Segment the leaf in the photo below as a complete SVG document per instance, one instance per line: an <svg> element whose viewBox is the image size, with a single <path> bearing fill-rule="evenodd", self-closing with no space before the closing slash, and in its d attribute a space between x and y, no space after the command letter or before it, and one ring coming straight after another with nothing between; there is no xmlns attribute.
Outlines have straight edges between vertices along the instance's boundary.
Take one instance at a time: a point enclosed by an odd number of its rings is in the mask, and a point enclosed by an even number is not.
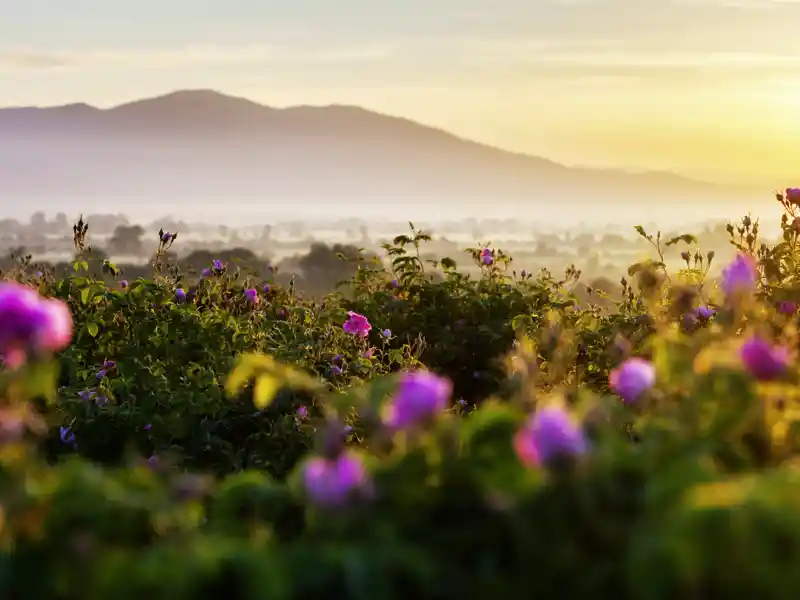
<svg viewBox="0 0 800 600"><path fill-rule="evenodd" d="M89 299L90 290L87 286L87 288L82 289L80 295L81 303L85 305L86 304L88 303Z"/></svg>
<svg viewBox="0 0 800 600"><path fill-rule="evenodd" d="M94 322L91 322L87 324L87 330L91 337L95 338L97 336L99 332L99 328L98 324Z"/></svg>
<svg viewBox="0 0 800 600"><path fill-rule="evenodd" d="M693 244L697 244L697 239L694 235L688 234L684 234L672 238L666 242L665 246L671 246L676 244L679 242L683 242L688 245Z"/></svg>
<svg viewBox="0 0 800 600"><path fill-rule="evenodd" d="M268 374L264 374L257 377L255 381L253 395L253 402L256 408L262 409L267 407L274 399L280 387L280 382L274 377Z"/></svg>

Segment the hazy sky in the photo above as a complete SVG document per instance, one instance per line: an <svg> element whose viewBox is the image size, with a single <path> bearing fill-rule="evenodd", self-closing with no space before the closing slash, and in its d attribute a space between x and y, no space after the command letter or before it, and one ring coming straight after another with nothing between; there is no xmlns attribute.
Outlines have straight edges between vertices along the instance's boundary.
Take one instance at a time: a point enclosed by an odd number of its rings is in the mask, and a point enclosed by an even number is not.
<svg viewBox="0 0 800 600"><path fill-rule="evenodd" d="M800 0L106 0L0 0L0 105L60 104L82 100L102 107L185 88L212 88L272 105L347 103L412 118L474 139L574 164L668 168L706 176L757 179L776 185L800 183Z"/></svg>

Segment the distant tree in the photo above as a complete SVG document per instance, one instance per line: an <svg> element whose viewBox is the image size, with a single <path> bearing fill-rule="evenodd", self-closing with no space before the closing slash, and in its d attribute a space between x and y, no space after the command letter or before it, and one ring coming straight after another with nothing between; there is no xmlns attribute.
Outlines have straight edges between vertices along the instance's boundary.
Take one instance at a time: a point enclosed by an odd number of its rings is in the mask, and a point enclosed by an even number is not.
<svg viewBox="0 0 800 600"><path fill-rule="evenodd" d="M144 255L145 251L142 239L145 232L144 228L139 225L119 225L115 229L109 242L109 250L111 254L118 255L130 255L139 256Z"/></svg>

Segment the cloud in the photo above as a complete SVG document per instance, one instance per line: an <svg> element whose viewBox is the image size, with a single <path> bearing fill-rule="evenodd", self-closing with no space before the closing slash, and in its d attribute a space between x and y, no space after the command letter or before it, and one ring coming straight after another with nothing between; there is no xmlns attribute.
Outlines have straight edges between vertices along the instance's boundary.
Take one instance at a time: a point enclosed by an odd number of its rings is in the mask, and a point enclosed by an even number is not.
<svg viewBox="0 0 800 600"><path fill-rule="evenodd" d="M331 63L348 63L380 60L392 55L393 48L385 44L368 43L360 46L344 46L325 48L306 47L302 49L262 44L236 45L216 45L194 44L171 48L61 50L44 52L24 48L0 49L0 69L21 71L44 70L79 70L113 68L140 69L167 69L191 66L234 65L282 63L286 64Z"/></svg>

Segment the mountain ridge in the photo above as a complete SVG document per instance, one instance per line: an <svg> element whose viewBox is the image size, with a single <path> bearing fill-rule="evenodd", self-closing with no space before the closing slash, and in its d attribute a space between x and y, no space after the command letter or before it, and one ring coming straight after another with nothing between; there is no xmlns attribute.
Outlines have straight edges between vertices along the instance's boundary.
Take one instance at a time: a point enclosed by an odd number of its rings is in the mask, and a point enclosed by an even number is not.
<svg viewBox="0 0 800 600"><path fill-rule="evenodd" d="M541 202L543 194L583 201L608 197L631 202L644 199L725 199L736 189L666 171L625 172L620 170L567 166L549 159L489 146L419 122L348 105L273 107L208 89L180 90L102 109L82 102L50 107L0 107L0 175L9 194L38 196L62 193L173 197L179 203L181 194L196 196L205 190L212 199L228 191L233 197L309 199L403 198L412 195L449 205L461 199L509 202Z"/></svg>

